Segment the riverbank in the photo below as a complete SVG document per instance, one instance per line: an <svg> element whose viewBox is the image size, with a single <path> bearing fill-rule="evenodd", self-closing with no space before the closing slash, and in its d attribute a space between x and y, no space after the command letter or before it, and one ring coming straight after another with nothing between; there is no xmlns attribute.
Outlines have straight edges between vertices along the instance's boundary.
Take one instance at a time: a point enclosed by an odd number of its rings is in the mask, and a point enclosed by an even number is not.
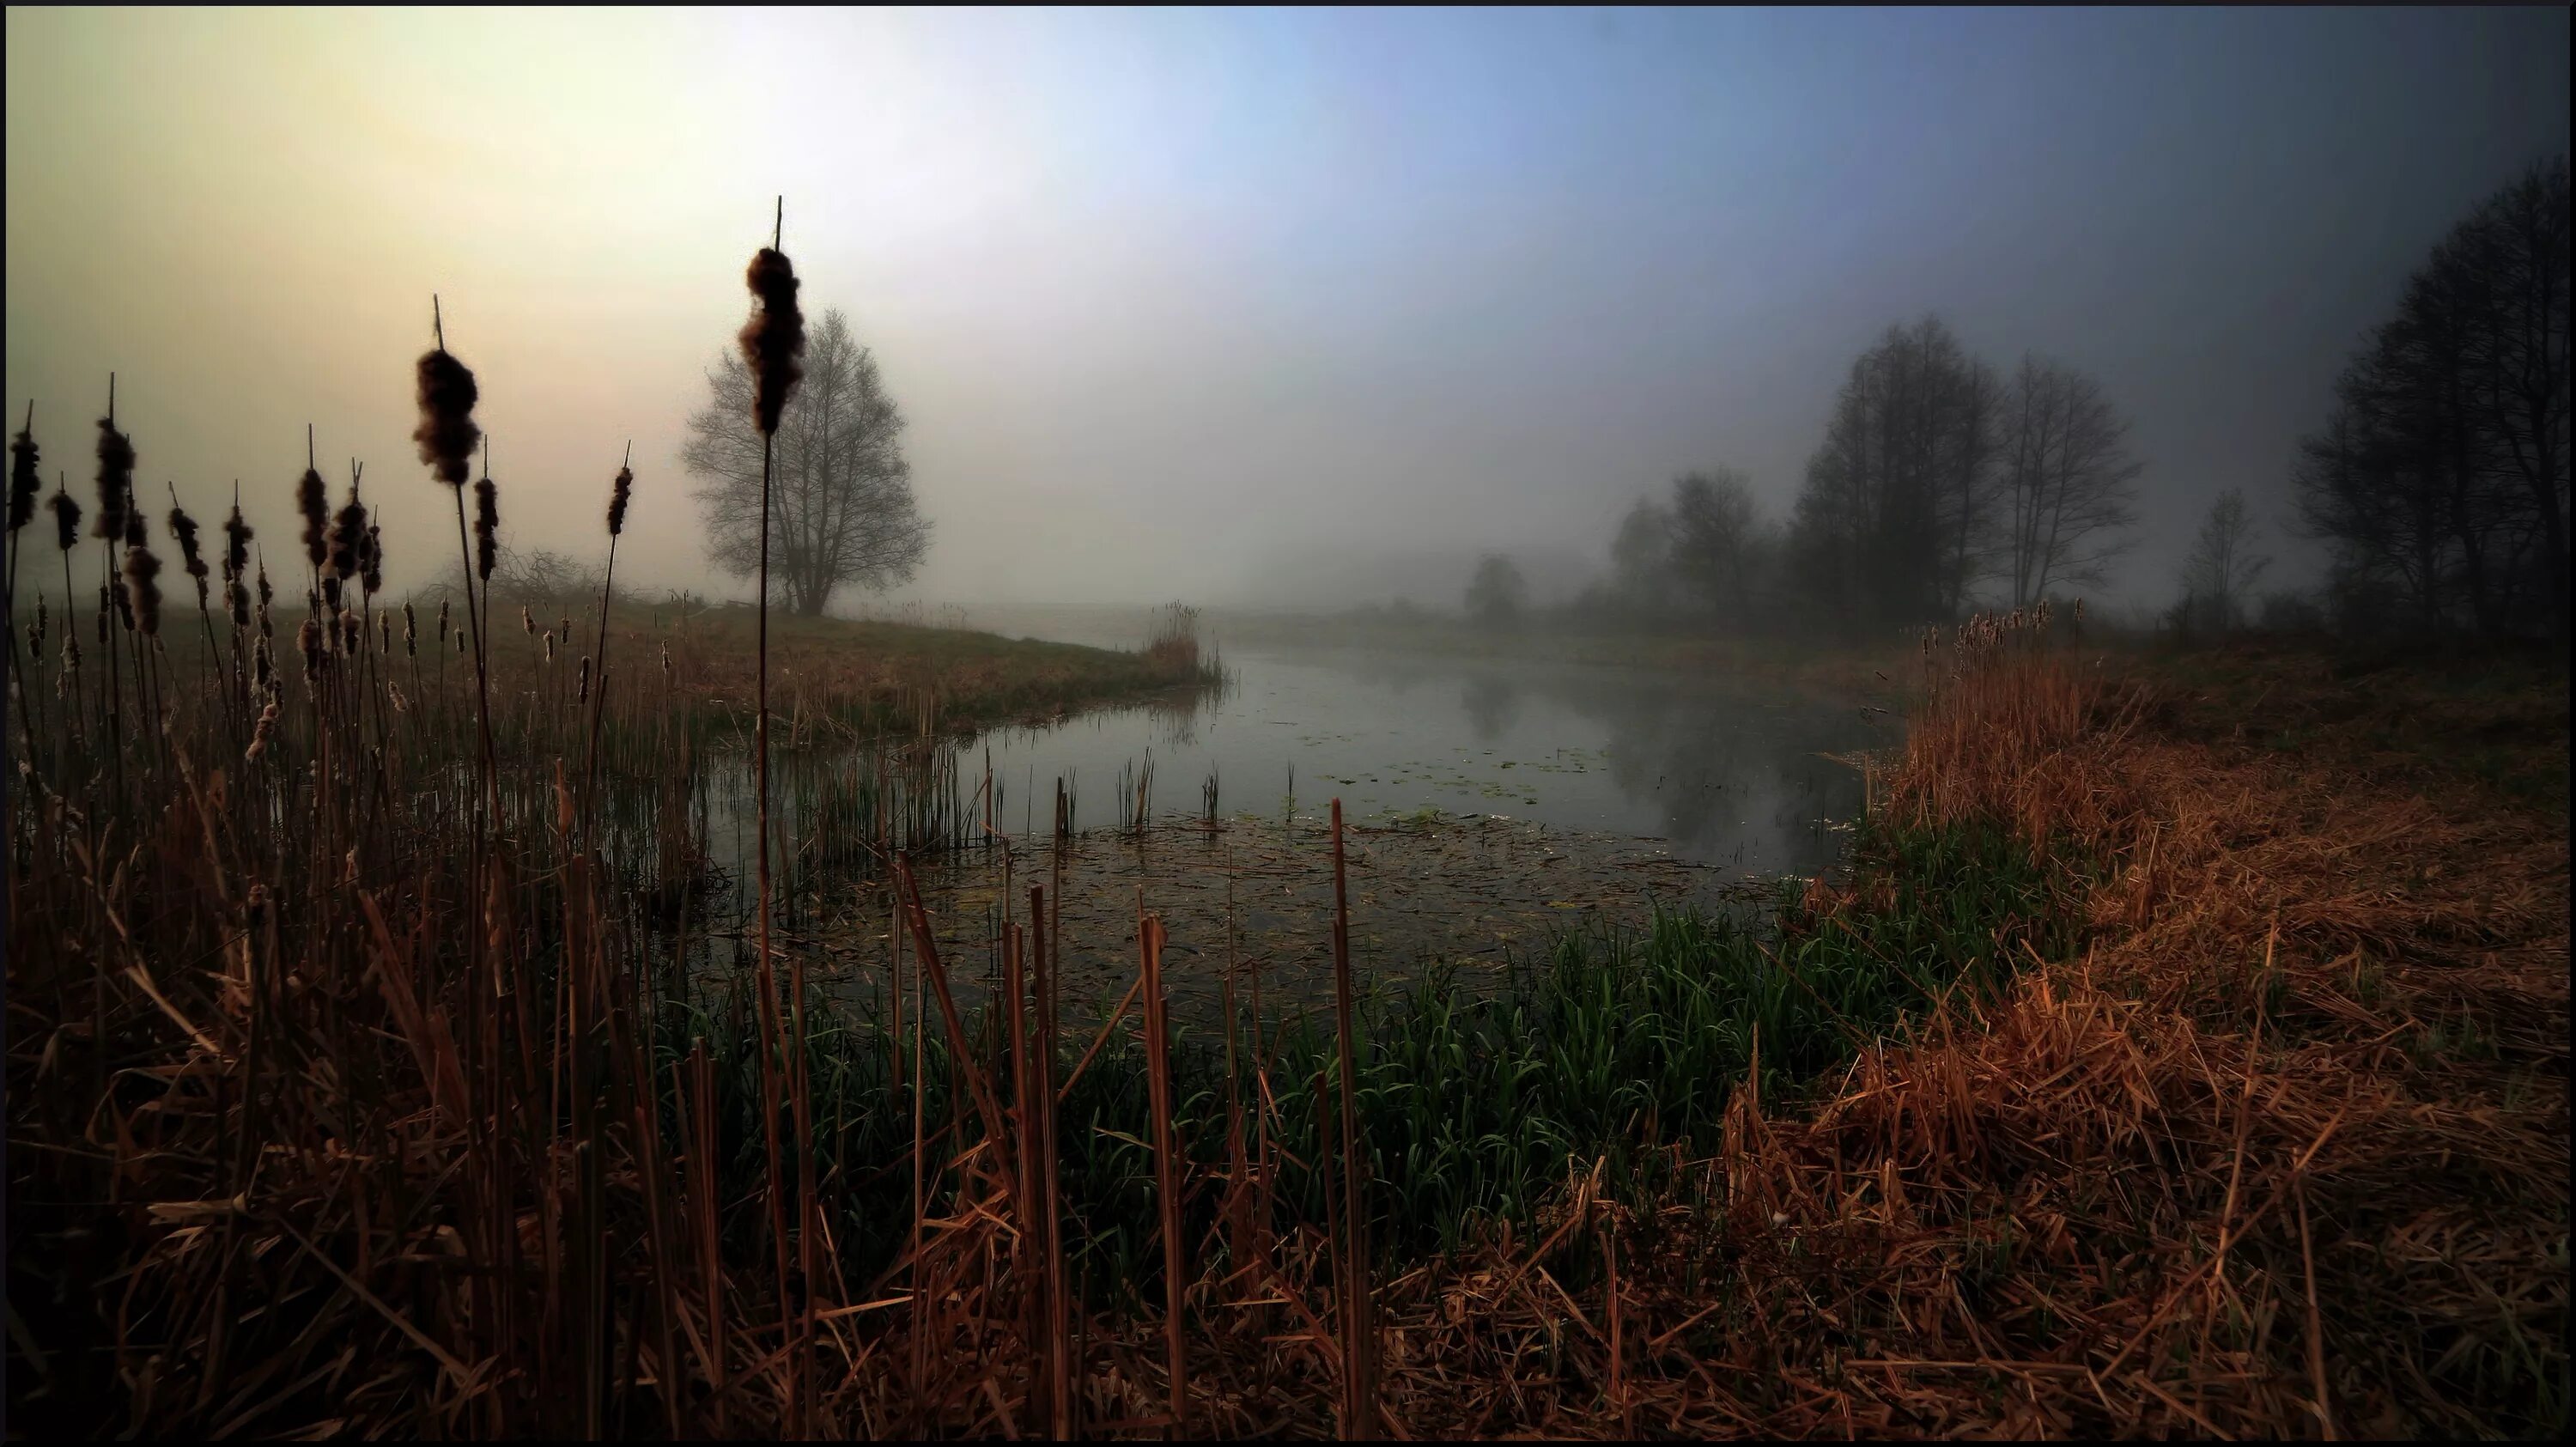
<svg viewBox="0 0 2576 1447"><path fill-rule="evenodd" d="M1359 1094L1378 1257L1378 1408L1403 1435L2553 1435L2565 1426L2567 1367L2567 844L2546 780L2564 783L2565 691L2530 666L2404 665L2357 689L2329 657L2286 649L2102 661L2014 650L2008 638L1924 707L1848 873L1781 900L1767 931L1681 918L1624 947L1571 942L1500 1007L1432 993L1371 1028ZM1328 1280L1329 1183L1274 1163L1329 1150L1329 1040L1306 1035L1233 1111L1220 1072L1179 1072L1181 1153L1194 1159L1181 1413L1192 1431L1330 1433L1346 1334ZM1085 1324L1083 1383L1107 1411L1150 1423L1173 1396L1162 1366L1143 1061L1124 1059L1125 1110L1095 1099L1092 1127L1126 1154L1077 1178L1131 1183L1122 1211L1086 1192L1093 1229L1120 1217L1129 1305ZM1004 1421L954 1397L961 1431Z"/></svg>
<svg viewBox="0 0 2576 1447"><path fill-rule="evenodd" d="M103 879L86 821L54 801L34 811L10 919L12 997L27 1003L11 1066L12 1303L43 1303L11 1339L12 1408L88 1432L112 1398L138 1430L1044 1434L1054 1422L1091 1434L1329 1435L1347 1370L1374 1368L1366 1409L1405 1435L2552 1434L2566 1416L2567 1025L2564 674L2407 666L2355 680L2292 652L2102 660L1987 631L1945 652L1901 752L1875 769L1849 867L1779 883L1759 908L1704 906L1513 959L1499 989L1424 975L1403 998L1363 1008L1350 1108L1368 1268L1334 1269L1347 1201L1332 1013L1281 1021L1253 975L1219 980L1220 1025L1136 1033L1156 994L1050 1035L1037 965L1106 917L1065 907L1042 851L988 898L990 955L910 919L901 984L871 1008L770 1012L755 987L695 997L664 981L660 940L590 886L563 786L496 816L514 862L464 952L465 828L373 863L358 715L325 709L273 786L290 802L307 753L340 770L311 831L273 831L267 764L202 784L182 757L150 851ZM1143 978L1163 973L1150 892L1112 921ZM978 1009L949 984L973 973L1024 1008ZM1307 881L1331 878L1330 834L1300 831ZM803 974L792 929L775 974Z"/></svg>

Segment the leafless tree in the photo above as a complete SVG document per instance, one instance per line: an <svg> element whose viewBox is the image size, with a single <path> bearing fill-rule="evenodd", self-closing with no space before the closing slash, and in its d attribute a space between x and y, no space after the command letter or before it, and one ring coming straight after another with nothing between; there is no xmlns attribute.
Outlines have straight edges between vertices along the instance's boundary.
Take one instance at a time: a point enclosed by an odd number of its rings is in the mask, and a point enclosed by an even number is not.
<svg viewBox="0 0 2576 1447"><path fill-rule="evenodd" d="M1527 583L1520 569L1509 558L1499 554L1486 554L1480 561L1465 595L1465 608L1471 619L1489 628L1506 629L1518 625L1529 601Z"/></svg>
<svg viewBox="0 0 2576 1447"><path fill-rule="evenodd" d="M785 586L787 606L798 615L820 615L837 587L878 589L908 580L927 552L930 527L918 512L899 438L905 421L887 393L873 352L857 343L841 310L828 311L808 342L802 382L787 404L776 435L770 565ZM691 475L706 480L698 492L712 561L735 576L749 576L758 567L763 445L751 417L752 376L739 357L729 349L709 376L712 400L692 418L683 460Z"/></svg>
<svg viewBox="0 0 2576 1447"><path fill-rule="evenodd" d="M1640 498L1624 517L1611 547L1615 604L1646 616L1665 613L1670 603L1672 518L1668 510L1651 498Z"/></svg>
<svg viewBox="0 0 2576 1447"><path fill-rule="evenodd" d="M1710 474L1690 473L1674 481L1670 514L1672 529L1669 560L1680 582L1709 607L1729 611L1740 624L1750 609L1753 576L1764 539L1759 514L1747 477L1737 469L1722 466Z"/></svg>
<svg viewBox="0 0 2576 1447"><path fill-rule="evenodd" d="M2005 400L2002 482L2008 531L2005 547L2015 607L2038 602L2052 585L2100 585L2107 564L2135 544L2119 534L2136 523L2134 482L2143 466L2128 453L2127 428L2093 378L2055 360L2025 355Z"/></svg>
<svg viewBox="0 0 2576 1447"><path fill-rule="evenodd" d="M1992 568L2000 389L1989 367L1968 355L1940 319L1928 316L1910 326L1891 327L1878 344L1855 361L1807 474L1792 525L1788 549L1799 584L1846 623L1911 623L1958 614L1975 582Z"/></svg>
<svg viewBox="0 0 2576 1447"><path fill-rule="evenodd" d="M2569 195L2564 158L2532 169L2481 205L2451 233L2407 283L2395 315L2368 335L2339 379L2326 427L2303 442L2294 480L2303 528L2333 551L2335 590L2347 626L2400 622L2424 632L2466 627L2489 636L2544 633L2564 639L2568 627Z"/></svg>
<svg viewBox="0 0 2576 1447"><path fill-rule="evenodd" d="M2181 612L2189 627L2223 633L2233 630L2244 620L2252 590L2272 559L2252 551L2259 528L2240 490L2231 488L2217 499L2205 519L2180 575L2185 595Z"/></svg>

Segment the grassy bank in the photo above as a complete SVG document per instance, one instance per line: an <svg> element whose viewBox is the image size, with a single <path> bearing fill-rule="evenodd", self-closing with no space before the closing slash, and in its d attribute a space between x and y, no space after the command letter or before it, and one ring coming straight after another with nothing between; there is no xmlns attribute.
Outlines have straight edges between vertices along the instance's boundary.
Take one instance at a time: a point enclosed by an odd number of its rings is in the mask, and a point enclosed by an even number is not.
<svg viewBox="0 0 2576 1447"><path fill-rule="evenodd" d="M1048 1030L1048 910L1018 908L989 960L912 961L871 1013L808 1008L801 1058L751 986L707 997L675 990L660 933L600 889L568 788L503 797L493 828L509 864L477 915L456 894L475 832L434 809L371 833L365 720L325 669L305 723L229 775L126 747L167 799L98 776L21 816L10 916L11 1396L20 1421L74 1430L694 1434L1132 1433L1329 1434L1356 1409L1410 1435L2548 1434L2567 1410L2567 842L2547 781L2564 797L2564 691L2551 715L2544 674L2384 673L2364 692L2302 653L2098 661L1991 628L1941 654L1902 755L1878 774L1851 867L1740 914L1667 914L1641 936L1568 938L1494 994L1430 983L1358 1022L1352 1113L1365 1268L1342 1263L1338 1037L1330 1018L1280 1020L1244 975L1225 1031L1135 1030L1151 992L1101 1035ZM1020 1008L951 1012L940 1000L951 972L992 968ZM763 1054L804 1091L765 1085Z"/></svg>

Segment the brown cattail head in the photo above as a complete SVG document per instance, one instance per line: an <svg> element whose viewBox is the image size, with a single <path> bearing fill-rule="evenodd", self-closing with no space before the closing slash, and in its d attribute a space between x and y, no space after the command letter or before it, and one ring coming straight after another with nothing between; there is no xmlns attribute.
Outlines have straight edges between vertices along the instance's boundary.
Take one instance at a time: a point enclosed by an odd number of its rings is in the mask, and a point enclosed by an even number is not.
<svg viewBox="0 0 2576 1447"><path fill-rule="evenodd" d="M403 605L405 650L406 656L417 656L417 619L412 603L407 599Z"/></svg>
<svg viewBox="0 0 2576 1447"><path fill-rule="evenodd" d="M66 670L76 671L80 668L82 657L77 641L76 625L68 618L63 634L63 662Z"/></svg>
<svg viewBox="0 0 2576 1447"><path fill-rule="evenodd" d="M236 500L225 523L226 548L223 569L227 581L239 580L247 571L249 562L249 545L255 534L253 528L246 523Z"/></svg>
<svg viewBox="0 0 2576 1447"><path fill-rule="evenodd" d="M11 462L8 507L8 531L14 534L25 527L33 518L41 485L38 473L39 450L32 436L32 402L27 426L17 433L10 446Z"/></svg>
<svg viewBox="0 0 2576 1447"><path fill-rule="evenodd" d="M366 523L366 511L359 499L357 483L352 482L346 502L333 518L329 535L326 565L331 574L343 579L357 578L362 571L360 554Z"/></svg>
<svg viewBox="0 0 2576 1447"><path fill-rule="evenodd" d="M270 640L264 635L256 645L254 655L254 683L265 692L274 677L274 660Z"/></svg>
<svg viewBox="0 0 2576 1447"><path fill-rule="evenodd" d="M296 638L298 649L303 661L304 678L309 687L316 682L321 665L324 636L313 617L308 616L299 626Z"/></svg>
<svg viewBox="0 0 2576 1447"><path fill-rule="evenodd" d="M302 538L309 561L317 570L323 567L329 555L328 533L330 516L325 482L318 470L308 467L298 484L298 508L304 524Z"/></svg>
<svg viewBox="0 0 2576 1447"><path fill-rule="evenodd" d="M380 525L370 521L361 539L359 550L362 585L369 594L382 592L382 559Z"/></svg>
<svg viewBox="0 0 2576 1447"><path fill-rule="evenodd" d="M278 717L278 705L272 700L264 706L255 724L253 736L245 754L245 759L256 761L266 750ZM254 917L264 911L267 902L265 886L254 886L250 908ZM266 672L267 657L264 648L261 655L262 673Z"/></svg>
<svg viewBox="0 0 2576 1447"><path fill-rule="evenodd" d="M265 571L263 557L257 564L256 584L257 588L257 614L259 626L263 637L273 636L273 626L270 616L270 607L274 593Z"/></svg>
<svg viewBox="0 0 2576 1447"><path fill-rule="evenodd" d="M614 480L612 497L607 514L607 526L610 536L614 538L620 535L630 501L633 477L630 467L622 466Z"/></svg>
<svg viewBox="0 0 2576 1447"><path fill-rule="evenodd" d="M441 346L421 356L417 365L417 397L421 419L413 435L421 461L431 467L438 482L460 488L470 476L470 460L482 434L470 416L478 396L473 374Z"/></svg>
<svg viewBox="0 0 2576 1447"><path fill-rule="evenodd" d="M161 597L156 579L161 567L160 561L147 547L129 545L125 554L123 570L130 599L133 626L146 636L157 635Z"/></svg>
<svg viewBox="0 0 2576 1447"><path fill-rule="evenodd" d="M131 476L137 457L129 438L117 430L110 416L99 420L100 437L97 445L99 514L93 521L92 536L114 541L123 540L127 531L126 513L131 505Z"/></svg>
<svg viewBox="0 0 2576 1447"><path fill-rule="evenodd" d="M522 618L523 632L533 637L537 631L530 608L522 604Z"/></svg>
<svg viewBox="0 0 2576 1447"><path fill-rule="evenodd" d="M592 667L592 660L588 655L584 655L579 659L578 672L577 702L586 702L590 688Z"/></svg>
<svg viewBox="0 0 2576 1447"><path fill-rule="evenodd" d="M544 660L549 663L553 662L555 650L555 633L549 629L541 635Z"/></svg>
<svg viewBox="0 0 2576 1447"><path fill-rule="evenodd" d="M450 606L448 600L442 598L437 618L437 642L442 645L446 642L449 635Z"/></svg>
<svg viewBox="0 0 2576 1447"><path fill-rule="evenodd" d="M762 435L774 434L793 388L801 378L801 360L806 340L796 294L800 284L787 257L777 249L764 247L755 255L746 273L747 286L761 303L740 332L740 345L754 378L753 417Z"/></svg>
<svg viewBox="0 0 2576 1447"><path fill-rule="evenodd" d="M356 613L343 607L338 616L341 654L354 657L360 650L362 642L363 625Z"/></svg>
<svg viewBox="0 0 2576 1447"><path fill-rule="evenodd" d="M167 519L168 525L182 552L184 570L198 581L201 594L210 571L202 557L198 541L199 526L176 502L175 498Z"/></svg>
<svg viewBox="0 0 2576 1447"><path fill-rule="evenodd" d="M497 490L493 480L486 475L475 482L476 516L473 528L478 579L488 583L497 562Z"/></svg>
<svg viewBox="0 0 2576 1447"><path fill-rule="evenodd" d="M79 538L79 526L82 514L81 506L58 484L58 490L48 501L48 506L53 513L57 524L58 547L67 552L77 545Z"/></svg>

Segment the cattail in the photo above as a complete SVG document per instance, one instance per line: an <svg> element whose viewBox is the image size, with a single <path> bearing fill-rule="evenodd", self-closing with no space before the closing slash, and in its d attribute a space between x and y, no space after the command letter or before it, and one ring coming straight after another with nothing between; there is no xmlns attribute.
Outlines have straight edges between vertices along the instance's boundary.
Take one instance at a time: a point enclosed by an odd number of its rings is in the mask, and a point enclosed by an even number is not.
<svg viewBox="0 0 2576 1447"><path fill-rule="evenodd" d="M391 619L389 614L378 614L379 630L379 652L383 655L390 655L392 648Z"/></svg>
<svg viewBox="0 0 2576 1447"><path fill-rule="evenodd" d="M543 660L548 663L553 662L555 651L555 633L550 629L542 633Z"/></svg>
<svg viewBox="0 0 2576 1447"><path fill-rule="evenodd" d="M8 504L8 531L15 535L32 520L41 485L38 473L39 450L32 436L32 415L33 405L31 400L26 424L10 444L11 459L10 488ZM616 529L615 518L623 507L623 488L621 484L618 503L612 508L612 534Z"/></svg>
<svg viewBox="0 0 2576 1447"><path fill-rule="evenodd" d="M417 398L421 420L413 435L422 462L432 467L439 483L461 488L470 474L471 459L482 434L470 417L479 395L473 374L444 349L443 343L421 357L417 365Z"/></svg>
<svg viewBox="0 0 2576 1447"><path fill-rule="evenodd" d="M270 639L263 635L256 644L254 656L254 684L264 692L270 689L275 674L273 654Z"/></svg>
<svg viewBox="0 0 2576 1447"><path fill-rule="evenodd" d="M660 645L660 663L661 669L666 676L670 675L672 668L671 660L667 640Z"/></svg>
<svg viewBox="0 0 2576 1447"><path fill-rule="evenodd" d="M633 477L630 467L622 466L614 480L612 497L607 514L607 529L613 539L621 534L626 512L630 501Z"/></svg>
<svg viewBox="0 0 2576 1447"><path fill-rule="evenodd" d="M587 654L579 658L576 703L586 703L591 681L592 660Z"/></svg>
<svg viewBox="0 0 2576 1447"><path fill-rule="evenodd" d="M225 539L223 574L231 618L236 628L246 628L250 622L249 597L245 582L249 559L249 543L255 533L244 519L236 500L224 525Z"/></svg>
<svg viewBox="0 0 2576 1447"><path fill-rule="evenodd" d="M468 652L467 636L464 630L458 630L455 636L456 642L456 651L460 657Z"/></svg>
<svg viewBox="0 0 2576 1447"><path fill-rule="evenodd" d="M297 498L299 511L303 519L302 539L311 565L317 570L322 569L328 559L330 515L326 485L322 476L315 467L309 466L299 481Z"/></svg>
<svg viewBox="0 0 2576 1447"><path fill-rule="evenodd" d="M100 438L97 445L99 514L93 521L92 536L112 541L123 541L127 531L126 516L131 497L131 475L137 457L129 438L115 428L112 416L99 419Z"/></svg>
<svg viewBox="0 0 2576 1447"><path fill-rule="evenodd" d="M30 634L30 655L40 655L49 630L49 612L45 599L40 595L38 599L38 609Z"/></svg>
<svg viewBox="0 0 2576 1447"><path fill-rule="evenodd" d="M174 493L173 505L168 516L168 525L182 552L184 569L194 582L201 612L207 609L209 597L209 569L201 554L198 542L198 525L176 502Z"/></svg>
<svg viewBox="0 0 2576 1447"><path fill-rule="evenodd" d="M437 642L443 646L447 640L449 634L450 606L448 600L442 598L437 618Z"/></svg>
<svg viewBox="0 0 2576 1447"><path fill-rule="evenodd" d="M790 393L801 377L801 359L806 342L797 296L799 284L788 258L777 249L764 247L755 255L747 271L746 284L761 303L743 327L738 340L754 378L753 417L763 435L774 435Z"/></svg>
<svg viewBox="0 0 2576 1447"><path fill-rule="evenodd" d="M47 500L57 524L58 548L67 552L78 545L82 509L77 501L69 497L68 492L58 485L57 493Z"/></svg>
<svg viewBox="0 0 2576 1447"><path fill-rule="evenodd" d="M358 577L361 572L360 554L366 523L366 511L359 499L358 483L352 482L346 502L333 519L328 539L326 576L344 580Z"/></svg>
<svg viewBox="0 0 2576 1447"><path fill-rule="evenodd" d="M77 671L81 665L82 657L77 640L76 625L67 620L67 624L63 634L63 662L66 671Z"/></svg>
<svg viewBox="0 0 2576 1447"><path fill-rule="evenodd" d="M363 534L359 551L362 586L370 596L382 591L381 565L382 561L380 526L371 521Z"/></svg>
<svg viewBox="0 0 2576 1447"><path fill-rule="evenodd" d="M523 632L533 637L537 631L529 606L522 604L522 616Z"/></svg>
<svg viewBox="0 0 2576 1447"><path fill-rule="evenodd" d="M256 584L257 594L257 621L262 638L273 637L273 624L271 616L271 604L274 594L264 567L264 557L257 564Z"/></svg>
<svg viewBox="0 0 2576 1447"><path fill-rule="evenodd" d="M316 684L322 661L323 636L314 618L308 616L299 627L296 637L297 645L302 658L304 679L309 688Z"/></svg>
<svg viewBox="0 0 2576 1447"><path fill-rule="evenodd" d="M265 752L278 716L278 705L272 700L265 705L256 721L252 738L245 754L246 761L255 761ZM266 903L264 886L254 886L251 906L254 913L263 909ZM263 666L267 663L264 643L261 658Z"/></svg>
<svg viewBox="0 0 2576 1447"><path fill-rule="evenodd" d="M571 637L572 629L571 621L568 616L560 619L556 633L565 640L568 646Z"/></svg>
<svg viewBox="0 0 2576 1447"><path fill-rule="evenodd" d="M356 656L360 650L363 624L354 611L344 608L339 613L340 652L345 656Z"/></svg>
<svg viewBox="0 0 2576 1447"><path fill-rule="evenodd" d="M136 631L136 621L129 589L114 587L108 584L102 584L102 591L109 595L109 603L122 627L129 633ZM154 566L157 572L157 559Z"/></svg>
<svg viewBox="0 0 2576 1447"><path fill-rule="evenodd" d="M476 515L473 527L478 579L488 583L497 562L497 488L487 471L486 475L475 481Z"/></svg>
<svg viewBox="0 0 2576 1447"><path fill-rule="evenodd" d="M405 655L416 658L417 621L412 603L407 599L403 606Z"/></svg>
<svg viewBox="0 0 2576 1447"><path fill-rule="evenodd" d="M128 546L124 559L123 570L132 599L132 608L140 630L146 636L157 636L161 597L156 578L161 569L161 561L145 546Z"/></svg>

